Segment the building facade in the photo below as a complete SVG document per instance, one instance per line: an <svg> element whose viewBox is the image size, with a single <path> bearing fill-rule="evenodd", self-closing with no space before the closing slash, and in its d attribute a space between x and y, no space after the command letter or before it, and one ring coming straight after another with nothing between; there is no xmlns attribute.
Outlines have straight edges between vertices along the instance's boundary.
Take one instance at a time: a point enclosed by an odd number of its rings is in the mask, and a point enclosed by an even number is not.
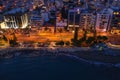
<svg viewBox="0 0 120 80"><path fill-rule="evenodd" d="M87 12L83 12L82 14L81 12L80 25L81 29L91 30L95 28L96 18L96 16L92 13Z"/></svg>
<svg viewBox="0 0 120 80"><path fill-rule="evenodd" d="M69 10L68 13L68 27L80 27L80 11L75 10L73 9L74 10Z"/></svg>
<svg viewBox="0 0 120 80"><path fill-rule="evenodd" d="M17 9L13 10L9 12L5 13L4 18L4 25L0 27L4 29L9 28L16 28L14 29L19 28L26 28L28 25L28 15L26 11L21 11L21 9ZM17 12L16 13L16 11L17 11ZM19 13L19 11L20 11L20 12Z"/></svg>
<svg viewBox="0 0 120 80"><path fill-rule="evenodd" d="M116 34L118 34L119 33L120 35L120 10L114 10L112 18L111 27L111 33Z"/></svg>
<svg viewBox="0 0 120 80"><path fill-rule="evenodd" d="M99 32L103 32L111 30L110 29L111 22L112 18L112 15L113 11L111 9L107 9L107 8L101 11L102 12L97 13L96 26L95 26L97 31Z"/></svg>
<svg viewBox="0 0 120 80"><path fill-rule="evenodd" d="M94 14L84 10L69 10L68 17L68 27L79 27L81 29L91 30L95 28L95 25L96 21L95 23L96 19L96 15L94 15Z"/></svg>

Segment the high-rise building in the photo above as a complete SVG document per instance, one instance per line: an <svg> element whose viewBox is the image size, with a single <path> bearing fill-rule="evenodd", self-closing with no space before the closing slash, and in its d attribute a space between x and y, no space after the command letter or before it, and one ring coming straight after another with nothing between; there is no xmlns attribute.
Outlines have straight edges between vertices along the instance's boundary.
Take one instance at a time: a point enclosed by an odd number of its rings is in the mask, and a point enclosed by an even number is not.
<svg viewBox="0 0 120 80"><path fill-rule="evenodd" d="M79 9L74 10L76 9L71 9L73 10L69 10L68 13L68 27L79 27L80 23L80 13Z"/></svg>
<svg viewBox="0 0 120 80"><path fill-rule="evenodd" d="M94 13L86 12L87 11L83 12L82 11L80 18L80 26L82 29L91 30L95 28L96 19L96 15L92 14Z"/></svg>
<svg viewBox="0 0 120 80"><path fill-rule="evenodd" d="M113 13L111 24L111 32L114 33L119 33L120 35L120 10L114 10Z"/></svg>
<svg viewBox="0 0 120 80"><path fill-rule="evenodd" d="M94 15L94 14L87 11L85 10L81 10L77 9L75 10L69 10L68 15L68 25L69 29L71 27L80 27L78 28L83 29L90 30L95 28L95 25L96 21L95 23L96 19L96 15Z"/></svg>
<svg viewBox="0 0 120 80"><path fill-rule="evenodd" d="M112 17L113 10L108 8L105 8L105 9L98 13L97 14L96 25L96 29L99 33L100 32L108 31L110 28Z"/></svg>
<svg viewBox="0 0 120 80"><path fill-rule="evenodd" d="M26 28L28 25L28 17L27 10L22 10L21 8L18 8L14 9L4 14L4 26L1 26L1 28Z"/></svg>

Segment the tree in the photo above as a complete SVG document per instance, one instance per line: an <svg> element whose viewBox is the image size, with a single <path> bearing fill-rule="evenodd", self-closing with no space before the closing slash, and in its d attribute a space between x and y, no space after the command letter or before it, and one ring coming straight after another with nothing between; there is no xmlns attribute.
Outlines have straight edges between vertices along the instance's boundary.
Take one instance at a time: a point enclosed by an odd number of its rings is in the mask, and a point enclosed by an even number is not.
<svg viewBox="0 0 120 80"><path fill-rule="evenodd" d="M61 29L62 28L58 29L59 33L62 33L64 31Z"/></svg>
<svg viewBox="0 0 120 80"><path fill-rule="evenodd" d="M60 41L60 45L63 46L64 45L64 41Z"/></svg>
<svg viewBox="0 0 120 80"><path fill-rule="evenodd" d="M9 42L10 46L14 47L12 46L14 46L16 42L13 41L15 40L10 39Z"/></svg>
<svg viewBox="0 0 120 80"><path fill-rule="evenodd" d="M58 41L57 43L56 41L56 45L60 45L63 46L64 45L64 41Z"/></svg>
<svg viewBox="0 0 120 80"><path fill-rule="evenodd" d="M75 27L74 32L74 39L77 40L78 40L78 29L79 28Z"/></svg>
<svg viewBox="0 0 120 80"><path fill-rule="evenodd" d="M109 39L105 36L97 36L97 40L100 42L108 40Z"/></svg>
<svg viewBox="0 0 120 80"><path fill-rule="evenodd" d="M14 32L13 35L13 40L16 41L17 41L17 38Z"/></svg>
<svg viewBox="0 0 120 80"><path fill-rule="evenodd" d="M87 30L84 30L84 32L83 37L82 37L84 41L86 41L87 35Z"/></svg>
<svg viewBox="0 0 120 80"><path fill-rule="evenodd" d="M86 41L87 44L90 45L92 44L95 39L94 37L88 37L88 39Z"/></svg>
<svg viewBox="0 0 120 80"><path fill-rule="evenodd" d="M17 42L17 38L14 32L13 35L13 39L10 39L9 42L10 46L14 46L18 44Z"/></svg>
<svg viewBox="0 0 120 80"><path fill-rule="evenodd" d="M81 46L82 43L86 41L87 35L87 31L85 29L84 32L83 37L78 40L77 37L78 39L78 28L75 28L74 39L71 39L72 45L77 46Z"/></svg>
<svg viewBox="0 0 120 80"><path fill-rule="evenodd" d="M96 37L97 33L96 28L94 28L93 33L94 38L96 39Z"/></svg>
<svg viewBox="0 0 120 80"><path fill-rule="evenodd" d="M106 36L102 36L103 41L109 40L108 39L108 37Z"/></svg>
<svg viewBox="0 0 120 80"><path fill-rule="evenodd" d="M3 34L3 39L4 41L8 41L7 37L4 35Z"/></svg>
<svg viewBox="0 0 120 80"><path fill-rule="evenodd" d="M12 46L12 47L18 44L15 40L11 39L9 41L10 46Z"/></svg>
<svg viewBox="0 0 120 80"><path fill-rule="evenodd" d="M82 39L81 37L78 41L79 46L80 45L85 41L83 36Z"/></svg>
<svg viewBox="0 0 120 80"><path fill-rule="evenodd" d="M62 40L62 38L61 34L63 31L61 28L57 30L59 31L61 40Z"/></svg>
<svg viewBox="0 0 120 80"><path fill-rule="evenodd" d="M101 41L102 40L102 36L98 35L100 36L97 36L97 41Z"/></svg>
<svg viewBox="0 0 120 80"><path fill-rule="evenodd" d="M70 45L70 42L68 41L64 43L68 46Z"/></svg>
<svg viewBox="0 0 120 80"><path fill-rule="evenodd" d="M73 38L72 40L71 38L72 45L77 46L79 46L79 41Z"/></svg>

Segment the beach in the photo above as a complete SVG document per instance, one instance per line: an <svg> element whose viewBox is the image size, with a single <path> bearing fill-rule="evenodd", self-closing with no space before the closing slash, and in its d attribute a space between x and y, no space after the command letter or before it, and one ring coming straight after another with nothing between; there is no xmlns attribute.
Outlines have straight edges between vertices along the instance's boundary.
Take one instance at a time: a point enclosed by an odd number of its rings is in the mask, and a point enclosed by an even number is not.
<svg viewBox="0 0 120 80"><path fill-rule="evenodd" d="M104 65L115 66L120 67L119 65L120 63L120 49L113 49L109 48L104 50L98 50L87 47L65 47L67 48L63 47L55 47L47 48L49 47L33 48L14 48L10 47L12 48L1 49L0 52L0 59L6 59L18 57L30 57L45 56L58 56L63 55L69 57L75 58L91 64L100 64Z"/></svg>

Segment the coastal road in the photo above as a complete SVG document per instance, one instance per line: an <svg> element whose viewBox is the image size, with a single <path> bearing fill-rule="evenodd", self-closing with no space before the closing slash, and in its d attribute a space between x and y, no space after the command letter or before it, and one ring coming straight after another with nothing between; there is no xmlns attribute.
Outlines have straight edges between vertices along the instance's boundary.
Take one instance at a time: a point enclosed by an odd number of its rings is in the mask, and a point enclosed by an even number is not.
<svg viewBox="0 0 120 80"><path fill-rule="evenodd" d="M60 33L58 32L55 34L51 32L43 32L37 31L39 32L32 32L31 31L30 36L28 36L25 34L19 34L21 33L17 34L16 35L16 36L18 40L18 42L26 42L30 41L37 42L45 42L49 40L50 41L58 41L62 40L67 41L71 41L72 37L73 39L74 33L72 32L64 32ZM115 44L120 44L120 35L115 35L107 33L97 33L97 35L103 35L108 37L108 41ZM13 35L7 34L7 38L10 39L14 36ZM81 38L83 35L83 33L79 33L78 36L78 38ZM87 34L87 36L93 36L92 32L91 34Z"/></svg>

